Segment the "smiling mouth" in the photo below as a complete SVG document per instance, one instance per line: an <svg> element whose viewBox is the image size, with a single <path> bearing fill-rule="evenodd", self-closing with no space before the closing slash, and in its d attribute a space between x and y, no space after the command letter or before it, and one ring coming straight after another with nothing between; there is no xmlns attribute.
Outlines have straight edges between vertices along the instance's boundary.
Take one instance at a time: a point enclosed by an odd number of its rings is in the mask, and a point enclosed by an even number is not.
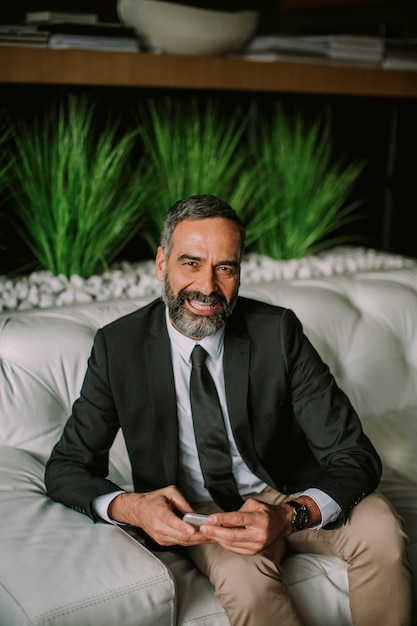
<svg viewBox="0 0 417 626"><path fill-rule="evenodd" d="M197 300L193 300L191 299L187 301L190 307L196 311L197 311L202 314L210 314L216 311L219 305L219 301L212 304L206 303Z"/></svg>

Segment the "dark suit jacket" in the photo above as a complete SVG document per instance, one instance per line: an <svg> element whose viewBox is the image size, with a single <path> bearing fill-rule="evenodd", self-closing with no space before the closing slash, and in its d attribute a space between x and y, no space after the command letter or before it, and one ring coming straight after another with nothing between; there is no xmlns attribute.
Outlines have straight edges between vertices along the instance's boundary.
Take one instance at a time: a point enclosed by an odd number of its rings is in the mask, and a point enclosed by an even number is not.
<svg viewBox="0 0 417 626"><path fill-rule="evenodd" d="M379 458L363 431L354 409L302 331L301 324L291 310L240 298L226 326L224 352L224 370L226 393L231 424L240 453L254 473L281 492L290 493L310 487L317 487L329 494L340 506L346 519L351 508L378 485L381 471ZM178 431L175 390L164 304L157 300L147 306L108 325L97 333L80 396L60 440L54 449L46 470L47 491L51 497L95 518L90 504L98 496L119 488L107 478L109 449L119 428L123 430L131 463L135 490L143 492L178 483Z"/></svg>

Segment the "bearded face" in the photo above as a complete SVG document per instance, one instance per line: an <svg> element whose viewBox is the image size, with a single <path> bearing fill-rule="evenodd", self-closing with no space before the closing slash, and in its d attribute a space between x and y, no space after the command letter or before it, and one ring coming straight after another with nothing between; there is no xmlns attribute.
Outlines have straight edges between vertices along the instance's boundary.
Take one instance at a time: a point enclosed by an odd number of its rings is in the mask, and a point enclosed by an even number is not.
<svg viewBox="0 0 417 626"><path fill-rule="evenodd" d="M209 295L205 295L197 291L191 291L183 288L176 297L169 283L168 276L165 274L162 298L167 306L171 320L176 328L185 335L197 339L201 339L217 332L225 323L227 319L231 314L235 305L237 298L237 293L232 302L228 303L224 295L219 293L213 293ZM183 305L187 300L193 303L193 308L198 310L200 304L205 314L198 314L190 311ZM209 316L206 312L208 307L212 308L215 311Z"/></svg>
<svg viewBox="0 0 417 626"><path fill-rule="evenodd" d="M163 283L163 298L168 308L171 321L180 332L194 339L201 339L218 331L224 324L232 312L236 302L240 281L240 266L241 244L240 232L236 225L228 219L215 217L199 220L184 220L175 227L172 239L172 246L167 256L162 246L158 248L156 263L157 278Z"/></svg>

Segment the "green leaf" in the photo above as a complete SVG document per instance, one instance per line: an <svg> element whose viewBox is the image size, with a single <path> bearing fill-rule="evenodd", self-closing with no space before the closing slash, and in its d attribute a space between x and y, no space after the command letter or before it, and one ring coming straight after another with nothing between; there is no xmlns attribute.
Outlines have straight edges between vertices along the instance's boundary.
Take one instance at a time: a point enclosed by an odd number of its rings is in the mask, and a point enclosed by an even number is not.
<svg viewBox="0 0 417 626"><path fill-rule="evenodd" d="M167 211L178 199L193 195L204 194L212 194L222 198L229 203L245 218L245 212L251 204L256 188L256 180L246 173L249 163L249 151L242 140L247 124L247 118L238 110L233 118L226 117L221 110L220 104L210 98L204 105L195 99L178 103L173 108L162 102L157 103L151 99L146 106L139 109L140 133L146 155L152 189L148 205L149 219L145 236L151 250L155 251L158 245L160 231Z"/></svg>
<svg viewBox="0 0 417 626"><path fill-rule="evenodd" d="M343 226L360 217L356 210L361 202L350 202L349 199L364 167L364 162L346 164L344 159L335 159L329 138L319 118L309 126L299 112L291 119L279 105L270 121L259 121L258 138L254 155L256 176L259 182L256 204L259 212L249 227L249 239L259 253L278 259L300 258L336 244L329 236Z"/></svg>
<svg viewBox="0 0 417 626"><path fill-rule="evenodd" d="M97 129L95 122L95 107L85 98L72 98L57 105L42 119L38 118L15 125L13 132L16 156L14 170L17 184L11 189L19 230L41 265L55 274L88 276L106 268L144 223L144 214L148 192L146 172L139 176L132 171L130 159L137 140L137 132L121 133L118 127L107 123L103 129ZM137 168L140 173L142 166L140 162Z"/></svg>

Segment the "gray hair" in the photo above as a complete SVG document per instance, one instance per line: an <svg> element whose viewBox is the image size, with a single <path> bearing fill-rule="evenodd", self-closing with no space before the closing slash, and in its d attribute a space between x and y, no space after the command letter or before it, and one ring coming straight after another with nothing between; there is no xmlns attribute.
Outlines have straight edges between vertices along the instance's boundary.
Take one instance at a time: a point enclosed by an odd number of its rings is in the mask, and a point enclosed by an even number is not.
<svg viewBox="0 0 417 626"><path fill-rule="evenodd" d="M160 243L167 258L169 257L172 247L172 239L175 228L182 220L200 220L215 217L220 217L232 221L238 228L241 240L241 256L243 255L245 243L245 230L241 220L233 208L224 201L217 197L212 195L195 195L177 201L169 210L164 221L161 232Z"/></svg>

